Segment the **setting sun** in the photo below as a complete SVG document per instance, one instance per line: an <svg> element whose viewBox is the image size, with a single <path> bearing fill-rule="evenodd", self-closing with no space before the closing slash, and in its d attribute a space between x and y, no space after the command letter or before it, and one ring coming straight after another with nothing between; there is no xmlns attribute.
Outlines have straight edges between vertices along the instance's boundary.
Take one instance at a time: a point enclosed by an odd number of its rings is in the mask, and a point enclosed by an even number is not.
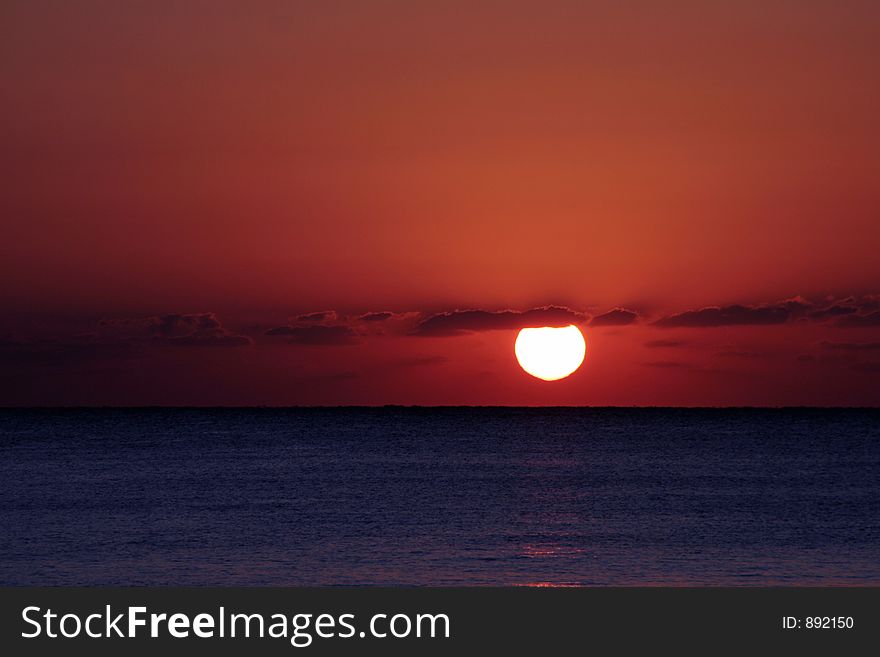
<svg viewBox="0 0 880 657"><path fill-rule="evenodd" d="M567 377L579 368L584 359L586 347L585 340L580 330L574 324L563 327L524 328L520 330L515 343L515 352L517 360L524 371L537 378L547 381L553 381Z"/></svg>

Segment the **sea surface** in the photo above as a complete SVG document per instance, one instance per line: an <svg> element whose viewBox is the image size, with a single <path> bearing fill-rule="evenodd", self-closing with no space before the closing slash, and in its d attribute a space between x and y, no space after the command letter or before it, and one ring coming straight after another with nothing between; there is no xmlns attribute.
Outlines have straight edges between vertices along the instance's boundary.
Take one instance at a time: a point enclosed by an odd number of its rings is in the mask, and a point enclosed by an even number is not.
<svg viewBox="0 0 880 657"><path fill-rule="evenodd" d="M658 585L880 585L880 410L738 410L571 408L344 408L332 409L0 410L0 585Z"/></svg>

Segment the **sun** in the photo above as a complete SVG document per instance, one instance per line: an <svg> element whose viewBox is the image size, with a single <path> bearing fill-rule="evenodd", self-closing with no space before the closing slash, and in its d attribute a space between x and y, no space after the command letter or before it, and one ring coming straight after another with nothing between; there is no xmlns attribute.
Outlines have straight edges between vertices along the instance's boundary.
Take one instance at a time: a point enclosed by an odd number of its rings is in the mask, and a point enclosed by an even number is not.
<svg viewBox="0 0 880 657"><path fill-rule="evenodd" d="M559 380L570 375L578 369L584 360L586 348L585 340L580 330L574 324L563 327L522 328L515 341L515 355L523 370L534 377L547 381Z"/></svg>

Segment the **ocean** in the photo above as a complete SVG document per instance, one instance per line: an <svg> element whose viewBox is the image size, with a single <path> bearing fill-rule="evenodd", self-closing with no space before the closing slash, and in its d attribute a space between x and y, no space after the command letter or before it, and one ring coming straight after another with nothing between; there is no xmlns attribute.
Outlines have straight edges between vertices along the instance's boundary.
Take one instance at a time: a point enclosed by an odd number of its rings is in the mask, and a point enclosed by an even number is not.
<svg viewBox="0 0 880 657"><path fill-rule="evenodd" d="M880 410L840 409L408 408L0 410L0 585L229 585L401 586L516 585L553 586L880 585Z"/></svg>

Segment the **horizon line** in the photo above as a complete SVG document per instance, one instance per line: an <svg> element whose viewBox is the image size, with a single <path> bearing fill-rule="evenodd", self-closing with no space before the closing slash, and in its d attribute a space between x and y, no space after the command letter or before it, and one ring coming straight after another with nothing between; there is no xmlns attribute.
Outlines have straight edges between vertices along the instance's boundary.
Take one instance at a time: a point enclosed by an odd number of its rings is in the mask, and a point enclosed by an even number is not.
<svg viewBox="0 0 880 657"><path fill-rule="evenodd" d="M144 405L40 405L0 406L0 412L8 411L107 410L370 410L393 409L433 410L454 409L521 409L540 410L544 409L587 410L880 410L880 406L810 405L650 405L548 405L438 404L324 404L302 405L193 405L142 404Z"/></svg>

